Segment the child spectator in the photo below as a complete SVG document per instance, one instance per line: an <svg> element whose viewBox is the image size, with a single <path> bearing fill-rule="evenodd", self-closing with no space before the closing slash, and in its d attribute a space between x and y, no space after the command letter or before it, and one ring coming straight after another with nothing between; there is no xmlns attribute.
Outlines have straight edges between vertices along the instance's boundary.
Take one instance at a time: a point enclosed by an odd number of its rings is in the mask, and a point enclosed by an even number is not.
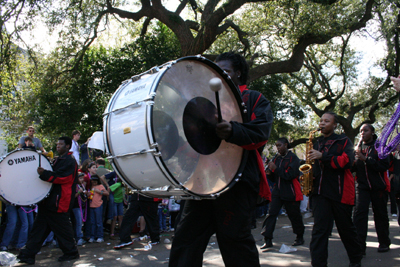
<svg viewBox="0 0 400 267"><path fill-rule="evenodd" d="M85 187L85 188L88 193L91 189L91 181L90 179L91 175L88 168L92 168L92 172L93 172L93 165L95 165L92 160L88 159L86 159L82 164L81 169L77 171L83 172L85 174L83 178L86 186ZM86 221L84 225L84 229L85 237L86 240L89 240L92 232L91 229L91 216L89 206L86 208L88 209ZM92 173L96 174L96 172Z"/></svg>
<svg viewBox="0 0 400 267"><path fill-rule="evenodd" d="M171 196L168 205L168 207L170 215L170 231L174 231L175 224L175 220L178 214L180 209L180 205L177 201L173 196Z"/></svg>
<svg viewBox="0 0 400 267"><path fill-rule="evenodd" d="M103 195L107 196L109 193L100 182L99 178L96 174L91 176L91 182L92 186L89 197L91 200L90 204L91 230L91 236L88 243L93 243L96 236L96 242L99 243L104 242L103 235L102 211L102 202L103 204L102 197Z"/></svg>
<svg viewBox="0 0 400 267"><path fill-rule="evenodd" d="M166 225L166 218L168 211L168 199L162 199L162 201L158 206L159 223L160 227L160 232L164 232L167 230Z"/></svg>
<svg viewBox="0 0 400 267"><path fill-rule="evenodd" d="M78 183L76 186L75 200L73 210L72 210L74 215L75 221L75 238L77 241L77 245L80 246L87 242L83 239L82 227L82 223L86 221L87 215L87 191L85 188L84 175L86 174L82 173L78 173Z"/></svg>
<svg viewBox="0 0 400 267"><path fill-rule="evenodd" d="M21 147L24 149L30 149L34 151L36 151L35 145L34 144L32 138L28 137L25 137L24 142L25 144Z"/></svg>
<svg viewBox="0 0 400 267"><path fill-rule="evenodd" d="M84 173L85 174L84 179L84 181L86 185L86 190L89 191L90 191L91 186L90 181L90 176L91 176L89 172L89 164L91 168L92 166L97 164L93 163L90 159L88 159L83 162L81 167L79 171ZM94 174L96 174L95 172Z"/></svg>
<svg viewBox="0 0 400 267"><path fill-rule="evenodd" d="M111 226L111 230L110 239L115 239L114 232L117 219L120 227L122 223L124 208L124 200L125 202L124 195L125 191L121 181L119 177L114 185L110 185L110 189L114 196L114 217Z"/></svg>

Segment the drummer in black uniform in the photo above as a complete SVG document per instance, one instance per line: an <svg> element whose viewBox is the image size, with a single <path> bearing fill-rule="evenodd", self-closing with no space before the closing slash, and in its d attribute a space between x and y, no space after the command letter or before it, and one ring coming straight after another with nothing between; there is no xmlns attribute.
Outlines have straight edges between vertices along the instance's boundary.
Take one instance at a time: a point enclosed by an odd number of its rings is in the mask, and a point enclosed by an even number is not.
<svg viewBox="0 0 400 267"><path fill-rule="evenodd" d="M37 170L40 179L53 184L48 197L38 204L38 213L35 220L25 248L20 251L18 258L21 263L34 264L36 255L40 250L44 241L51 231L53 231L58 241L60 247L64 255L58 258L58 262L67 261L79 258L79 254L75 243L73 230L69 215L73 204L75 191L77 180L77 171L78 167L75 160L72 156L72 152L68 152L73 142L70 137L60 137L57 144L57 149L59 156L53 165L53 171L45 170L40 166Z"/></svg>
<svg viewBox="0 0 400 267"><path fill-rule="evenodd" d="M243 101L246 103L249 122L241 123L234 121L217 123L216 132L219 138L250 150L241 180L230 189L214 200L205 199L199 200L187 200L179 223L176 230L169 261L170 266L202 266L204 252L211 236L215 233L224 262L226 266L259 266L259 259L255 241L251 233L251 220L252 214L255 209L261 181L264 196L270 197L270 193L265 176L262 160L260 154L270 135L273 119L270 103L261 93L247 89L246 84L248 76L248 65L242 56L232 53L223 53L216 59L216 63L229 74L232 80L240 89Z"/></svg>

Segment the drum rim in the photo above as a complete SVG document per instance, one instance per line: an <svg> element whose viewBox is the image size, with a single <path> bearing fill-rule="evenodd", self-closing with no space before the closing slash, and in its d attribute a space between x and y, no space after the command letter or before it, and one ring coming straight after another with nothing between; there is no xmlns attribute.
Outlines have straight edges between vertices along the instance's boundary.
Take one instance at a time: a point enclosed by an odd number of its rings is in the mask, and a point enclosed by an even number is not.
<svg viewBox="0 0 400 267"><path fill-rule="evenodd" d="M22 205L18 203L14 203L8 200L2 195L0 193L0 199L7 204L15 206L20 206L33 207L37 205L38 203L42 201L49 196L51 190L53 186L50 182L49 184L50 184L48 192L47 192L45 197L44 197L40 200L34 203L25 205ZM4 156L0 157L0 164L10 155L17 152L22 151L27 151L34 152L40 156L43 154L36 152L38 151L34 150L23 148L18 148L14 150L5 154ZM42 161L44 157L46 159L49 164L52 171L53 169L52 165L51 163L47 157L43 156L41 159Z"/></svg>
<svg viewBox="0 0 400 267"><path fill-rule="evenodd" d="M219 190L213 193L207 194L202 194L192 191L187 188L177 180L175 178L167 167L164 161L158 157L154 157L154 159L159 166L160 169L167 172L169 177L164 173L166 177L172 184L176 184L185 192L190 195L201 198L214 198L218 196L229 189L238 181L237 179L241 177L245 167L245 162L247 161L248 151L244 149L242 151L242 158L238 170L230 182L226 186ZM243 123L248 122L248 118L244 112L245 108L243 108L242 103L243 102L239 88L235 85L229 75L216 64L210 60L202 56L187 56L175 60L172 64L182 61L189 60L197 61L201 62L210 67L218 73L227 83L229 87L232 91L238 105ZM165 70L157 82L157 86L166 72ZM150 119L152 118L153 106L150 106ZM155 135L151 126L150 129L153 137ZM159 165L162 164L162 167Z"/></svg>

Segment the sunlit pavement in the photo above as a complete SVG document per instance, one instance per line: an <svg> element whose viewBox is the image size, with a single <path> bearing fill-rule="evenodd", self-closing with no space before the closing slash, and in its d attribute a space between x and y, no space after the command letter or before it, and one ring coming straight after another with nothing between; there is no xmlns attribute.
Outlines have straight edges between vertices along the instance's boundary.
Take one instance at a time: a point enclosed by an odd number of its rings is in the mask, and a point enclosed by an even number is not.
<svg viewBox="0 0 400 267"><path fill-rule="evenodd" d="M166 239L172 240L173 232L161 234L161 243L148 249L147 244L148 240L138 240L131 246L117 251L112 248L118 241L109 239L106 234L104 243L100 243L86 244L78 248L81 256L78 260L61 263L57 261L58 257L62 255L61 249L55 248L43 247L40 253L36 258L36 266L77 266L81 267L100 266L168 266L169 254L171 243L165 243ZM259 254L261 266L310 266L310 260L309 245L311 237L313 218L303 219L306 227L304 245L295 247L297 251L286 253L280 253L279 250L283 244L290 246L293 242L295 238L287 216L281 215L278 219L273 241L274 247L264 250L259 250ZM397 223L397 218L392 218L389 214L390 224L390 230L392 243L390 252L384 253L377 253L378 244L371 212L370 212L366 256L362 261L362 266L372 266L376 267L385 266L400 266L400 229ZM329 242L329 254L328 265L333 267L348 266L349 262L346 252L342 244L335 228ZM210 239L210 241L204 256L203 266L224 266L218 247L215 236ZM263 217L257 220L257 228L252 231L258 248L262 247L263 241L260 233ZM16 266L23 266L19 262Z"/></svg>

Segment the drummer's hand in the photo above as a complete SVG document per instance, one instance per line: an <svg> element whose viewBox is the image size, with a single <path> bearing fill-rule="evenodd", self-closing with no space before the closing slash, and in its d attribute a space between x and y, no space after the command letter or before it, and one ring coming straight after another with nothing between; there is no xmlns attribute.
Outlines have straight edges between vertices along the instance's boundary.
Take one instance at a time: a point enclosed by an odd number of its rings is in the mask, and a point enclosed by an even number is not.
<svg viewBox="0 0 400 267"><path fill-rule="evenodd" d="M43 173L45 169L41 167L38 167L37 171L39 175L43 175L41 174Z"/></svg>
<svg viewBox="0 0 400 267"><path fill-rule="evenodd" d="M270 161L268 164L268 169L272 170L272 171L276 169L276 164L275 166L274 162Z"/></svg>
<svg viewBox="0 0 400 267"><path fill-rule="evenodd" d="M314 149L311 149L308 154L309 155L309 159L312 160L321 159L322 157L322 152L319 151Z"/></svg>
<svg viewBox="0 0 400 267"><path fill-rule="evenodd" d="M229 138L232 134L232 127L231 123L230 123L226 121L222 121L222 122L216 124L216 133L219 138L225 140Z"/></svg>

